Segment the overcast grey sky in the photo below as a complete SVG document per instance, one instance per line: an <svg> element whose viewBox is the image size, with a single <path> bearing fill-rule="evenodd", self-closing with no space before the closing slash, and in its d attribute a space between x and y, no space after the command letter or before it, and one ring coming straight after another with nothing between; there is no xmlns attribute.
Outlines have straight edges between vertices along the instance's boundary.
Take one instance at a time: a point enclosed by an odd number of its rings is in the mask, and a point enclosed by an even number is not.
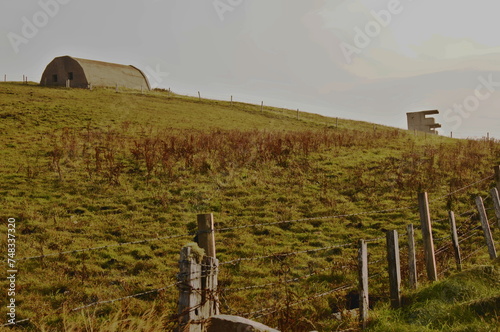
<svg viewBox="0 0 500 332"><path fill-rule="evenodd" d="M460 1L398 0L121 0L3 0L0 4L0 73L13 80L21 80L24 73L32 81L39 81L45 66L55 57L64 55L134 65L140 68L148 75L153 86L169 88L178 93L194 95L199 91L206 97L226 99L233 95L236 100L258 103L262 100L267 104L352 119L362 120L406 128L406 112L438 108L442 112L438 119L444 127L439 132L448 135L452 130L455 137L490 135L499 138L500 115L497 109L500 99L500 23L497 17L500 10L500 2L492 0Z"/></svg>

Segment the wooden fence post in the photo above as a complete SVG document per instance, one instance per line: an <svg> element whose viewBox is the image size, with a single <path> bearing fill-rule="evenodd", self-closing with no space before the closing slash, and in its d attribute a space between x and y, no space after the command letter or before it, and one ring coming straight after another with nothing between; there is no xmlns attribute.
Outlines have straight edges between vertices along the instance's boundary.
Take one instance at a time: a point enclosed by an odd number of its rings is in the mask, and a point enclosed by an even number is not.
<svg viewBox="0 0 500 332"><path fill-rule="evenodd" d="M391 306L394 308L399 308L401 305L401 293L400 289L401 281L400 264L399 245L399 241L398 234L396 230L387 231L386 235L387 245L387 258L389 267L388 272L389 270L390 295L391 299Z"/></svg>
<svg viewBox="0 0 500 332"><path fill-rule="evenodd" d="M433 281L437 281L437 272L433 239L432 232L432 227L430 217L429 207L428 202L428 197L426 192L422 193L419 193L418 197L421 225L424 245L425 261L427 274L429 280Z"/></svg>
<svg viewBox="0 0 500 332"><path fill-rule="evenodd" d="M495 213L497 220L498 226L500 229L500 199L498 191L496 188L494 188L490 191L494 205Z"/></svg>
<svg viewBox="0 0 500 332"><path fill-rule="evenodd" d="M200 91L198 91L199 101L201 101L201 96Z"/></svg>
<svg viewBox="0 0 500 332"><path fill-rule="evenodd" d="M452 244L453 246L455 259L458 271L461 271L462 269L461 256L459 244L457 230L456 225L455 216L453 211L449 211L449 217L451 234Z"/></svg>
<svg viewBox="0 0 500 332"><path fill-rule="evenodd" d="M479 196L477 197L476 198L476 203L480 217L481 223L489 253L491 259L496 259L497 255L494 242L489 224L489 223L482 198Z"/></svg>
<svg viewBox="0 0 500 332"><path fill-rule="evenodd" d="M498 166L494 166L495 178L496 184L496 188L500 193L500 166L496 165Z"/></svg>
<svg viewBox="0 0 500 332"><path fill-rule="evenodd" d="M220 308L219 301L217 293L218 283L218 273L219 261L215 257L211 257L205 256L203 260L202 275L202 305L201 310L204 319L220 314Z"/></svg>
<svg viewBox="0 0 500 332"><path fill-rule="evenodd" d="M218 270L219 262L216 258L216 249L214 231L214 221L213 214L200 214L197 216L198 228L198 234L197 232L199 246L204 249L206 255L203 261L202 294L202 310L204 318L219 314L219 302L217 294L218 278Z"/></svg>
<svg viewBox="0 0 500 332"><path fill-rule="evenodd" d="M263 112L263 106L264 104L262 100L261 105L261 112Z"/></svg>
<svg viewBox="0 0 500 332"><path fill-rule="evenodd" d="M200 214L197 216L198 228L198 242L199 246L205 250L206 256L211 257L216 257L215 243L214 228L214 221L213 214Z"/></svg>
<svg viewBox="0 0 500 332"><path fill-rule="evenodd" d="M233 97L231 94L231 106L233 106Z"/></svg>
<svg viewBox="0 0 500 332"><path fill-rule="evenodd" d="M202 301L201 293L193 290L198 290L202 288L201 282L202 266L197 262L195 257L192 253L192 247L187 246L182 248L179 263L180 267L179 280L179 301L178 305L179 325L179 331L186 332L201 332L201 326L198 324L190 324L190 322L199 320L199 307Z"/></svg>
<svg viewBox="0 0 500 332"><path fill-rule="evenodd" d="M363 329L365 329L369 314L369 304L368 281L368 268L367 247L367 243L363 240L359 240L358 261L359 290L359 318Z"/></svg>
<svg viewBox="0 0 500 332"><path fill-rule="evenodd" d="M414 227L412 223L407 226L408 244L408 255L409 277L409 282L410 288L415 289L417 288L417 274L416 255L414 235Z"/></svg>

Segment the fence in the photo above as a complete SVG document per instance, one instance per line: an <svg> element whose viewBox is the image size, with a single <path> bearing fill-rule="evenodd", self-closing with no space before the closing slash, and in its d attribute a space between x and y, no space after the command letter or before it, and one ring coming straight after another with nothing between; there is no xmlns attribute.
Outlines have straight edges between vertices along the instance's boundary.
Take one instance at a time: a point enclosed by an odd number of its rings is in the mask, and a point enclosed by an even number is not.
<svg viewBox="0 0 500 332"><path fill-rule="evenodd" d="M236 288L217 289L210 285L217 285L217 273L211 274L218 271L214 266L205 262L200 262L197 268L186 270L182 267L188 248L183 248L181 256L181 274L186 278L191 278L188 282L183 281L191 290L188 295L183 287L179 304L179 314L186 312L190 313L189 319L182 318L180 322L183 331L204 331L202 328L212 315L205 310L197 311L194 316L189 308L201 308L205 306L220 308L216 294L220 292L234 292L274 286L281 283L267 283L258 285ZM483 231L484 238L491 260L497 257L490 227L494 224L489 222L481 197L477 197L476 204L482 226L465 230L458 234L454 212L449 213L451 247L447 244L435 250L427 193L422 193L418 196L421 221L419 228L422 234L426 273L428 281L438 281L438 273L436 257L452 247L457 268L460 272L462 266L462 262L483 249L485 245L480 246L466 257L462 259L460 243L470 238L472 233L480 227ZM373 276L369 276L369 265L380 263L385 259L368 262L368 244L380 242L384 237L358 241L358 263L359 318L361 326L365 327L369 317L369 281ZM396 308L401 307L401 270L399 241L400 237L397 230L388 230L386 234L386 242L388 273L388 279L391 307ZM407 258L408 262L408 282L411 288L417 288L417 264L414 225L409 223L406 234L408 246ZM356 288L354 279L351 283L337 286L329 291L317 294L295 302L287 304L287 308L341 291ZM211 237L208 247L205 240L199 241L201 247L215 254L214 230L213 226L207 227L200 227L198 234ZM345 247L352 247L357 244L353 242L328 247L277 254L281 258L293 255L322 251ZM277 312L286 308L266 308L242 314L246 317L259 318ZM276 255L241 258L216 264L221 266L276 257ZM497 189L493 188L490 193L494 203L496 217L500 215L500 201ZM282 283L290 283L311 277L330 268L287 280ZM200 290L198 286L207 284L207 288L201 287L201 294L212 294L203 296L198 295L197 299L187 305L183 298L190 298ZM213 220L213 215L200 215L199 218ZM206 278L212 278L212 282L202 282ZM233 230L253 225L230 228ZM217 231L229 230L229 228L224 228ZM207 268L212 272L206 273ZM197 264L191 260L190 264ZM446 270L452 269L450 265ZM193 274L197 277L192 278Z"/></svg>
<svg viewBox="0 0 500 332"><path fill-rule="evenodd" d="M197 236L197 241L204 253L197 251L195 246L182 247L177 280L163 287L110 300L97 301L74 308L71 313L104 304L178 288L179 292L178 313L173 319L183 331L204 331L228 318L219 315L223 311L245 317L229 323L245 327L259 325L247 319L263 319L274 314L280 314L282 320L291 320L290 313L297 307L326 297L351 291L352 308L359 308L359 318L361 326L366 326L369 315L371 292L369 288L376 284L390 284L389 294L378 297L388 299L393 307L401 307L401 285L405 278L410 288L417 288L419 279L425 276L433 282L455 266L457 270L461 270L464 262L487 248L490 258L494 259L497 255L491 229L495 222L489 222L488 212L493 210L500 228L500 201L497 187L490 190L491 208L486 210L482 197L476 197L475 208L457 215L466 220L457 226L454 211L449 211L447 219L430 221L429 204L494 178L500 188L500 167L495 167L495 174L439 198L429 201L426 193L418 194L418 205L340 215L290 220L215 228L212 214L198 215L198 229L196 233L173 235L123 243L105 245L22 258L21 261L31 260L129 245L135 245L157 241ZM409 225L403 230L388 230L378 237L345 242L317 248L284 252L277 252L249 257L237 257L220 262L216 258L215 234L268 227L353 217L412 209L419 209L420 226ZM279 265L287 259L306 254L326 253L330 257L337 252L342 253L331 259L331 265L320 269L312 267L308 274L294 275L281 265L280 280L264 282L247 286L229 285L220 282L221 270L228 274L234 269L251 262L268 262ZM275 306L236 312L232 310L226 298L232 294L279 287L285 287L305 281L314 283L315 278L324 278L326 272L331 274L334 270L347 275L329 289L295 299L291 296L277 300ZM449 222L449 237L433 238L433 225L445 221ZM374 258L369 248L382 244L385 238L386 256ZM415 229L422 232L422 241L415 241ZM480 218L480 225L474 223L475 209ZM418 259L417 250L424 250L423 261ZM385 269L379 270L387 262L388 279L385 275ZM357 271L357 277L346 278L353 271ZM477 246L479 236L484 238L485 242ZM18 324L30 319L18 320Z"/></svg>

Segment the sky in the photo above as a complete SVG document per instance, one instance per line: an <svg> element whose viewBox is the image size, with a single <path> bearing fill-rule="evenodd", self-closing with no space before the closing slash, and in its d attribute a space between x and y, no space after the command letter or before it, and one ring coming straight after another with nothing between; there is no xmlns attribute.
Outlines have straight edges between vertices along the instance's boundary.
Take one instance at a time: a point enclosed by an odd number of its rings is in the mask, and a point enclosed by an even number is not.
<svg viewBox="0 0 500 332"><path fill-rule="evenodd" d="M0 78L7 74L7 80L21 80L24 74L31 81L39 81L46 65L55 57L65 55L137 66L147 74L153 87L170 88L175 92L195 96L199 90L202 97L229 100L230 96L239 101L277 106L336 117L367 121L406 129L406 113L432 109L441 111L435 118L442 126L438 133L455 137L500 137L500 114L496 108L500 101L500 22L497 17L500 10L500 2L492 0L461 1L397 0L144 0L28 0L22 1L2 0L0 6Z"/></svg>

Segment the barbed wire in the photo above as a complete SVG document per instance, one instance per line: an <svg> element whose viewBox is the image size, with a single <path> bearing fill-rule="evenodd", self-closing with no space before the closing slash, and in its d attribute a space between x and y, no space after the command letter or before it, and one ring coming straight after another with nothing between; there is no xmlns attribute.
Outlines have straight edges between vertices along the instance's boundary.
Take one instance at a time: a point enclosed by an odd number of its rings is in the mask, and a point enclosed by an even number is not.
<svg viewBox="0 0 500 332"><path fill-rule="evenodd" d="M484 244L482 245L481 245L473 251L468 255L462 258L462 261L464 261L468 259L474 255L481 250L487 247L487 246L488 245Z"/></svg>
<svg viewBox="0 0 500 332"><path fill-rule="evenodd" d="M25 319L24 319L17 321L14 322L16 323L8 323L1 325L0 326L1 327L14 326L18 324L26 322L32 320L29 318Z"/></svg>
<svg viewBox="0 0 500 332"><path fill-rule="evenodd" d="M354 285L350 284L345 284L329 291L313 295L301 300L287 305L287 307L297 306L302 303L311 301L316 299L322 297L344 290L354 288ZM253 317L258 318L269 315L273 313L281 311L285 309L285 307L281 307L277 309L271 307L269 308L262 309L247 313L242 314L242 316L251 318ZM257 316L255 315L260 313L264 313Z"/></svg>
<svg viewBox="0 0 500 332"><path fill-rule="evenodd" d="M373 265L381 262L386 260L386 258L383 258L373 261L370 262L369 260L368 265Z"/></svg>
<svg viewBox="0 0 500 332"><path fill-rule="evenodd" d="M71 250L60 252L28 257L20 258L17 260L22 261L36 259L55 256L75 253L91 251L98 250L115 247L120 247L132 244L141 244L146 243L163 240L194 236L195 234L187 234L183 235L179 235L167 236L155 238L136 241L127 242L123 243L118 243L100 246L88 248L79 249Z"/></svg>
<svg viewBox="0 0 500 332"><path fill-rule="evenodd" d="M417 208L417 206L408 206L406 207L402 207L390 209L372 211L368 211L349 214L334 215L330 216L315 217L281 221L262 223L245 225L229 227L219 228L215 230L219 232L241 229L256 227L265 226L270 226L288 223L292 223L301 222L323 220L332 219L345 218L354 216L375 214L392 212L405 210Z"/></svg>
<svg viewBox="0 0 500 332"><path fill-rule="evenodd" d="M494 174L489 176L475 182L465 186L447 194L431 200L429 200L429 202L433 202L445 199L446 198L459 192L474 186L478 184L488 180L494 178L495 175Z"/></svg>
<svg viewBox="0 0 500 332"><path fill-rule="evenodd" d="M223 265L234 264L238 263L242 261L248 261L264 259L269 258L280 258L294 255L302 253L306 253L322 251L338 248L353 246L355 244L353 243L347 243L343 244L325 247L313 249L281 253L276 253L268 255L262 256L258 256L246 258L241 258L229 261L219 263L219 265Z"/></svg>
<svg viewBox="0 0 500 332"><path fill-rule="evenodd" d="M309 277L317 275L325 271L330 270L335 267L328 267L303 276L298 277L290 279L283 281L265 283L265 284L249 286L245 287L235 288L225 288L221 289L222 291L231 292L241 291L251 289L255 289L268 287L274 285L283 284L287 284L299 281L300 280L309 278Z"/></svg>
<svg viewBox="0 0 500 332"><path fill-rule="evenodd" d="M160 292L178 285L182 283L182 281L177 282L164 287L144 292L136 294L130 295L115 299L111 300L107 300L94 302L83 306L72 309L70 310L73 312L85 309L90 307L99 305L103 304L112 303L130 298L133 298L153 293Z"/></svg>
<svg viewBox="0 0 500 332"><path fill-rule="evenodd" d="M472 229L463 235L461 236L459 236L459 240L458 243L461 243L465 241L474 236L479 236L478 232L473 232L481 229L481 226L479 226ZM465 235L469 235L465 237L463 237ZM461 238L462 236L463 238Z"/></svg>

